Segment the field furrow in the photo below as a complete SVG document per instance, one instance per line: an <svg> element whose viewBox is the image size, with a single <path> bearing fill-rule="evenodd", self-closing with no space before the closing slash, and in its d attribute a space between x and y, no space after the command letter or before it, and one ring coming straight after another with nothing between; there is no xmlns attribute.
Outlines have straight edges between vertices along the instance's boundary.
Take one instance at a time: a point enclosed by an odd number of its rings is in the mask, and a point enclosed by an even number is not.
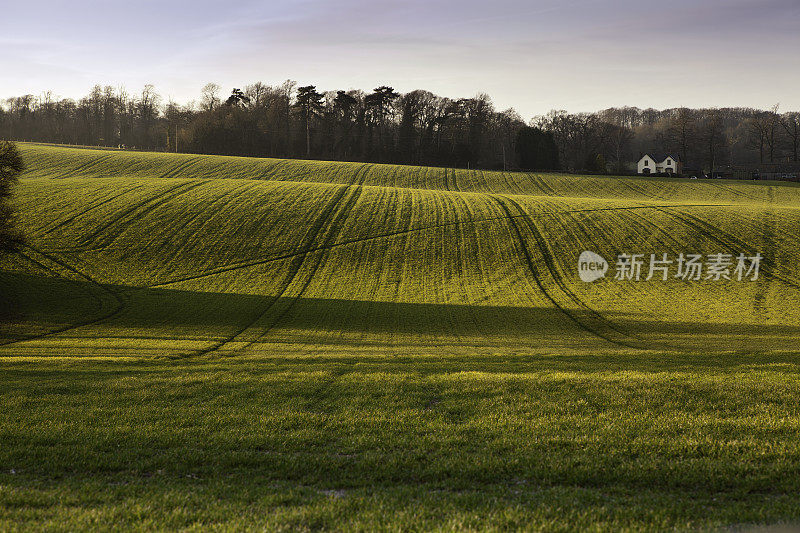
<svg viewBox="0 0 800 533"><path fill-rule="evenodd" d="M647 348L631 337L581 300L571 291L561 275L549 249L536 225L517 202L507 197L495 197L495 201L506 212L518 238L524 256L537 286L554 306L582 329L613 344L627 348ZM537 244L534 249L529 248L520 228L520 224L515 217L515 213L520 217ZM552 281L556 288L550 289L547 286L547 281ZM544 263L544 269L537 266L540 262ZM532 249L538 252L534 256ZM578 309L573 309L577 305Z"/></svg>
<svg viewBox="0 0 800 533"><path fill-rule="evenodd" d="M800 243L800 188L790 184L770 185L450 169L371 164L83 150L25 145L29 166L15 199L30 242L26 255L0 258L0 284L12 303L28 293L31 304L8 310L12 318L0 332L0 355L19 357L78 353L84 357L287 356L328 357L341 353L362 356L382 350L401 356L443 353L502 354L602 354L639 351L682 352L704 348L715 353L760 349L793 352L800 335L798 311ZM617 253L640 253L647 261L651 255L718 252L764 254L761 282L613 279ZM598 253L611 263L605 279L583 284L577 276L577 257L584 249Z"/></svg>

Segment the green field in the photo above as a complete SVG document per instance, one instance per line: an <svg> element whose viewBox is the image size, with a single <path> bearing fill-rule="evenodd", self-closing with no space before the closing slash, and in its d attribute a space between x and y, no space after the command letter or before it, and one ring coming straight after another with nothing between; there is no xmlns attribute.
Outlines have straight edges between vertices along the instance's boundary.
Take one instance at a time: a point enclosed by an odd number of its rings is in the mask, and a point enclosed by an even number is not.
<svg viewBox="0 0 800 533"><path fill-rule="evenodd" d="M14 197L28 242L21 253L0 257L0 409L0 529L237 529L336 530L413 529L654 530L734 528L800 522L800 191L796 184L512 173L389 165L123 152L20 145L28 167ZM759 280L613 280L613 261L619 253L763 255ZM608 277L590 284L577 279L578 254L594 250L612 263Z"/></svg>

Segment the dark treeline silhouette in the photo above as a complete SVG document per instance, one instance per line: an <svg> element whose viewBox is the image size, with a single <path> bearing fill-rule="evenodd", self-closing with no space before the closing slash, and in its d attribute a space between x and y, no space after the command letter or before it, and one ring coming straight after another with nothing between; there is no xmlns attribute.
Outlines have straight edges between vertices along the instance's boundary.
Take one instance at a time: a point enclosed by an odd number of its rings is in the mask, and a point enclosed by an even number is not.
<svg viewBox="0 0 800 533"><path fill-rule="evenodd" d="M368 93L358 90L321 91L312 85L297 87L293 81L274 86L258 83L235 89L226 97L215 83L204 86L200 101L181 106L173 101L164 102L151 84L135 95L118 88L96 86L87 96L77 101L53 98L52 93L7 98L0 107L0 138L43 142L215 154L382 162L494 169L513 168L626 173L643 152L669 152L679 156L687 165L708 170L730 165L758 167L772 163L797 162L800 139L800 113L779 113L777 107L767 111L747 108L645 110L629 107L574 114L557 110L526 122L512 109L497 111L486 94L460 99L445 98L421 89L402 94L385 85Z"/></svg>
<svg viewBox="0 0 800 533"><path fill-rule="evenodd" d="M642 109L632 107L612 108L594 113L569 114L565 111L552 111L546 115L532 119L532 125L553 134L564 169L618 172L632 171L635 163L643 153L670 153L680 158L685 166L707 171L729 167L766 168L780 164L798 168L798 150L800 143L800 112L779 113L776 106L767 111L750 108L695 109L677 108L664 110Z"/></svg>
<svg viewBox="0 0 800 533"><path fill-rule="evenodd" d="M23 236L16 227L16 217L15 212L9 202L13 187L17 182L17 177L24 169L24 164L21 156L17 148L12 142L0 141L0 253L16 250L24 241Z"/></svg>

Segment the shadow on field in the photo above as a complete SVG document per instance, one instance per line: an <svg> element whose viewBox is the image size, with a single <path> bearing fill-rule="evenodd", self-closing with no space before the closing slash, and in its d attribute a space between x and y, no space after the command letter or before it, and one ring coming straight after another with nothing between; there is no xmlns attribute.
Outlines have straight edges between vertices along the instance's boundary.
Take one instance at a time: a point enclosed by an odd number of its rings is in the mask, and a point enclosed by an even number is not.
<svg viewBox="0 0 800 533"><path fill-rule="evenodd" d="M799 491L796 434L797 356L730 357L644 354L636 356L514 357L338 358L257 360L241 358L185 361L87 362L61 361L9 362L1 367L0 404L7 416L0 455L3 509L30 514L69 503L72 512L123 504L169 515L176 508L204 509L210 501L238 516L255 508L263 516L283 507L336 502L361 507L372 498L381 511L428 505L433 513L497 509L539 509L562 515L565 509L593 510L606 517L610 506L644 517L676 509L698 519L712 515L724 523L742 522L741 515L771 522L795 518Z"/></svg>
<svg viewBox="0 0 800 533"><path fill-rule="evenodd" d="M0 351L2 355L55 355L49 351L59 350L58 355L151 356L190 356L234 339L248 345L225 355L273 355L279 345L283 353L329 355L345 354L402 356L436 352L429 349L448 348L450 353L515 354L637 352L630 347L617 345L592 329L589 313L572 310L582 324L555 308L502 306L404 303L314 298L292 298L105 285L0 271L1 302ZM606 313L603 320L626 338L636 339L641 346L662 352L695 351L699 353L800 353L800 325L780 325L671 321L668 317ZM28 354L24 347L37 347Z"/></svg>

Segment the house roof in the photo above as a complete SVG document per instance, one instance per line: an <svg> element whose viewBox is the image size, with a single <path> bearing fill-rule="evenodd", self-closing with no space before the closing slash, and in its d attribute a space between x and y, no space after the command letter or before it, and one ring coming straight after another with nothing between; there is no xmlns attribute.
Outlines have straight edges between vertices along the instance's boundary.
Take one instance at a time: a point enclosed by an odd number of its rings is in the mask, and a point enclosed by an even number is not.
<svg viewBox="0 0 800 533"><path fill-rule="evenodd" d="M655 161L659 163L665 161L668 157L673 159L675 161L680 161L679 157L671 153L650 152L642 154L642 159L644 156L648 156Z"/></svg>

